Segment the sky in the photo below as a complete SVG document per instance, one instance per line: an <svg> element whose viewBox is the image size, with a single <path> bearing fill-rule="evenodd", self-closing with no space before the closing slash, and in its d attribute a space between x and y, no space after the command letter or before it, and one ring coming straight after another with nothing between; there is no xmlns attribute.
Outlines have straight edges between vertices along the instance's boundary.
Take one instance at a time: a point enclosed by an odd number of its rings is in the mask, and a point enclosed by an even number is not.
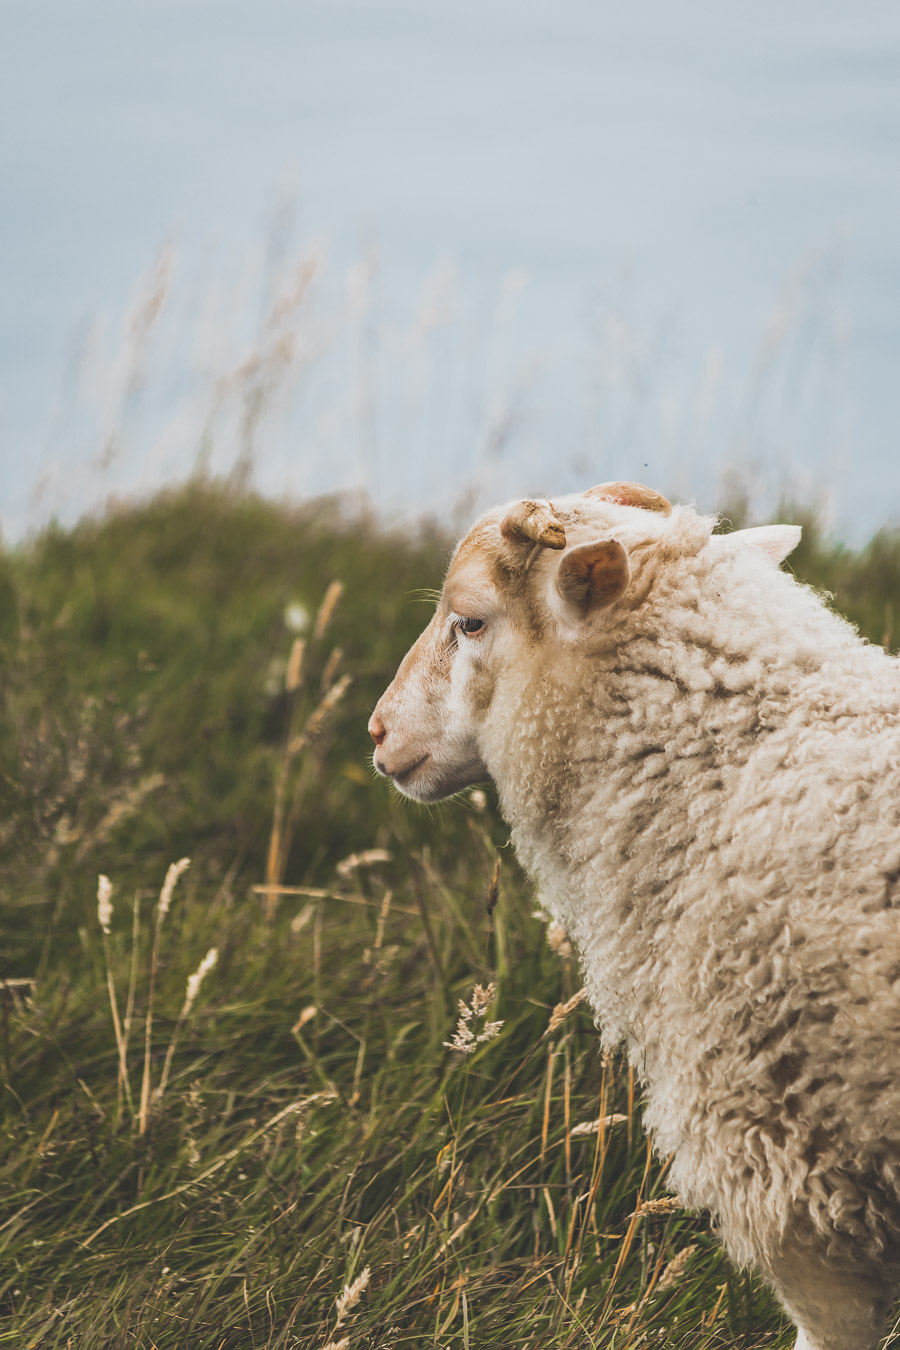
<svg viewBox="0 0 900 1350"><path fill-rule="evenodd" d="M0 48L0 525L16 539L54 515L69 521L113 496L148 492L201 466L222 472L243 461L255 483L270 493L361 492L387 513L476 509L501 496L569 491L606 478L637 478L712 509L740 482L763 517L785 493L818 502L835 531L851 540L900 517L895 431L900 415L900 9L887 3L644 3L332 0L327 5L277 0L135 0L128 7L102 0L5 0Z"/></svg>

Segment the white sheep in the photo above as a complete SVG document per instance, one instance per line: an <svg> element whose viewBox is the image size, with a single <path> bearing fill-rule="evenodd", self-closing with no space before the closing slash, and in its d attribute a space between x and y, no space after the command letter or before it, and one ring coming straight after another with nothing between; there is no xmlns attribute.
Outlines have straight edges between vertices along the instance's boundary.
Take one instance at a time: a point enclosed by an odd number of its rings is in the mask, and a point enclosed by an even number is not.
<svg viewBox="0 0 900 1350"><path fill-rule="evenodd" d="M491 777L518 851L548 910L578 944L590 998L607 1046L624 1040L646 1088L646 1122L661 1155L673 1155L670 1178L687 1205L710 1210L729 1253L763 1273L799 1329L797 1350L871 1350L900 1283L900 667L776 565L796 544L800 530L785 525L712 536L714 521L635 484L608 484L581 495L509 504L482 517L455 551L435 616L404 660L370 720L376 767L410 797L429 802Z"/></svg>

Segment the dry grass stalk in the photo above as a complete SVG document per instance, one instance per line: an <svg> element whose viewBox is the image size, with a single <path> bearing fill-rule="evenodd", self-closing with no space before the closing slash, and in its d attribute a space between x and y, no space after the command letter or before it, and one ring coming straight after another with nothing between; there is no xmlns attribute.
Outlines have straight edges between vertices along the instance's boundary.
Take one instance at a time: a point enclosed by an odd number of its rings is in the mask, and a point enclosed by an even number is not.
<svg viewBox="0 0 900 1350"><path fill-rule="evenodd" d="M88 1247L99 1236L111 1226L153 1205L161 1204L186 1192L201 1184L251 1147L290 1116L298 1115L310 1106L322 1102L330 1102L336 1099L338 1092L329 1090L298 1099L282 1108L268 1120L254 1130L237 1145L220 1156L202 1172L168 1191L140 1202L108 1218L84 1240L84 1246Z"/></svg>
<svg viewBox="0 0 900 1350"><path fill-rule="evenodd" d="M556 1005L552 1013L547 1028L543 1034L544 1038L556 1031L568 1015L587 997L586 988L583 987L564 1003Z"/></svg>
<svg viewBox="0 0 900 1350"><path fill-rule="evenodd" d="M336 871L341 877L345 878L360 868L382 863L390 863L393 856L389 850L375 848L349 855L336 865Z"/></svg>
<svg viewBox="0 0 900 1350"><path fill-rule="evenodd" d="M160 773L154 773L144 778L134 785L126 789L114 800L97 826L81 839L75 854L75 863L79 862L93 849L104 842L121 822L135 814L149 795L165 784L165 777Z"/></svg>
<svg viewBox="0 0 900 1350"><path fill-rule="evenodd" d="M296 1021L291 1030L295 1034L317 1015L318 1010L316 1005L307 1005L301 1011Z"/></svg>
<svg viewBox="0 0 900 1350"><path fill-rule="evenodd" d="M665 1268L656 1286L655 1293L659 1294L675 1286L679 1281L687 1264L699 1248L699 1244L690 1244L675 1255Z"/></svg>
<svg viewBox="0 0 900 1350"><path fill-rule="evenodd" d="M298 896L318 900L330 899L368 907L379 908L382 902L332 889L300 886L258 884L251 887L252 892L263 897L278 896ZM415 917L420 917L420 911L407 906L393 905L395 912Z"/></svg>
<svg viewBox="0 0 900 1350"><path fill-rule="evenodd" d="M159 898L157 912L157 926L159 927L167 914L171 904L175 886L180 877L190 865L190 859L185 857L169 866Z"/></svg>
<svg viewBox="0 0 900 1350"><path fill-rule="evenodd" d="M272 827L268 849L265 880L267 889L266 917L270 921L274 917L278 892L288 853L299 799L302 776L295 782L290 811L286 809L288 784L294 759L319 735L329 715L341 700L352 681L350 675L345 675L326 692L298 735L289 732L289 740L284 750L276 788Z"/></svg>
<svg viewBox="0 0 900 1350"><path fill-rule="evenodd" d="M146 1133L149 1116L151 1092L151 1050L153 1011L158 964L159 943L162 924L169 909L175 886L179 878L190 865L189 858L184 858L169 866L158 901L152 951L147 1011L145 1025L145 1051L138 1124L138 1132L141 1137Z"/></svg>
<svg viewBox="0 0 900 1350"><path fill-rule="evenodd" d="M350 1344L350 1340L349 1336L344 1336L338 1341L330 1340L321 1350L349 1350Z"/></svg>
<svg viewBox="0 0 900 1350"><path fill-rule="evenodd" d="M640 1198L643 1194L650 1172L652 1157L652 1147L648 1139L645 1166L638 1193L638 1205L635 1211L631 1214L625 1235L620 1245L615 1267L608 1283L603 1305L604 1312L610 1307L618 1279L633 1244L642 1211L642 1203Z"/></svg>
<svg viewBox="0 0 900 1350"><path fill-rule="evenodd" d="M343 581L333 580L327 588L319 609L314 626L313 639L317 641L321 640L329 626L344 589Z"/></svg>
<svg viewBox="0 0 900 1350"><path fill-rule="evenodd" d="M375 946L376 953L382 949L387 918L392 902L392 892L389 888L384 894L381 907L378 918L376 931Z"/></svg>
<svg viewBox="0 0 900 1350"><path fill-rule="evenodd" d="M649 1199L642 1202L633 1213L640 1218L647 1215L669 1214L684 1210L684 1205L678 1196L669 1196Z"/></svg>
<svg viewBox="0 0 900 1350"><path fill-rule="evenodd" d="M130 1082L127 1066L127 1043L119 1017L114 979L109 958L108 941L113 913L112 898L113 887L108 877L102 874L98 878L97 898L98 902L98 921L101 928L109 1000L118 1053L118 1088L120 1093L124 1092L130 1113L133 1118L134 1110Z"/></svg>
<svg viewBox="0 0 900 1350"><path fill-rule="evenodd" d="M334 682L343 659L343 649L339 647L335 647L329 657L323 670L321 678L321 686L322 691L327 691Z"/></svg>
<svg viewBox="0 0 900 1350"><path fill-rule="evenodd" d="M284 686L286 692L290 694L296 693L300 688L302 683L304 660L306 648L306 644L303 638L297 637L292 644L285 675Z"/></svg>
<svg viewBox="0 0 900 1350"><path fill-rule="evenodd" d="M292 739L287 749L288 756L293 757L313 741L320 733L328 716L341 700L352 682L352 677L345 673L325 694L309 718L301 733Z"/></svg>
<svg viewBox="0 0 900 1350"><path fill-rule="evenodd" d="M479 1212L477 1209L470 1217L462 1222L446 1239L438 1249L438 1254L442 1254L446 1252L471 1225Z"/></svg>
<svg viewBox="0 0 900 1350"><path fill-rule="evenodd" d="M336 1301L336 1329L340 1326L349 1312L356 1306L369 1284L370 1280L370 1269L367 1265L358 1277L351 1284L345 1284L342 1293Z"/></svg>
<svg viewBox="0 0 900 1350"><path fill-rule="evenodd" d="M185 1021L190 1013L204 979L217 963L219 951L215 948L210 948L195 972L188 978L185 998L180 1011L167 1052L163 1070L159 1084L153 1095L156 1103L162 1099L167 1083L178 1040Z"/></svg>
<svg viewBox="0 0 900 1350"><path fill-rule="evenodd" d="M137 985L140 939L140 907L138 893L135 892L133 903L132 926L132 940L131 963L129 977L129 983L124 1022L124 1035L126 1054L130 1040L130 1034L132 1025Z"/></svg>
<svg viewBox="0 0 900 1350"><path fill-rule="evenodd" d="M629 1116L619 1113L612 1113L600 1117L592 1121L582 1122L574 1126L571 1131L571 1137L577 1137L590 1136L596 1134L601 1130L620 1123L627 1122Z"/></svg>

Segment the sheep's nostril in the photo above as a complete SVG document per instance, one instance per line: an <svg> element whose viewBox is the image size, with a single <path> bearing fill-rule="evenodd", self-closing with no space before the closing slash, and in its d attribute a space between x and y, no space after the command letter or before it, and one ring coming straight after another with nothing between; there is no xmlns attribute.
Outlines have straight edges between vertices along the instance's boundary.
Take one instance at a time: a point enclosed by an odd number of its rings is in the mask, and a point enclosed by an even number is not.
<svg viewBox="0 0 900 1350"><path fill-rule="evenodd" d="M380 717L377 713L372 715L368 725L369 733L373 740L376 746L380 746L383 742L387 734L387 730L384 725Z"/></svg>

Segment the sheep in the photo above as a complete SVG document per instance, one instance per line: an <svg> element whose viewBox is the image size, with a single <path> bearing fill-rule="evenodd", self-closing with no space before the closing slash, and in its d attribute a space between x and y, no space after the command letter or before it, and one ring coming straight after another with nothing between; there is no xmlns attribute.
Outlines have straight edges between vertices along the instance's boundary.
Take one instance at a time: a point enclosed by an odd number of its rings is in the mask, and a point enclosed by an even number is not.
<svg viewBox="0 0 900 1350"><path fill-rule="evenodd" d="M645 1091L645 1123L686 1205L709 1210L730 1257L761 1272L798 1328L796 1350L872 1350L900 1283L900 681L897 661L865 642L814 593L778 567L800 539L797 527L776 525L715 536L715 520L639 485L618 483L555 499L515 501L485 514L457 546L435 615L404 660L370 719L375 768L409 798L431 802L492 779L516 849L547 910L577 944L591 1004L607 1048L624 1041Z"/></svg>

